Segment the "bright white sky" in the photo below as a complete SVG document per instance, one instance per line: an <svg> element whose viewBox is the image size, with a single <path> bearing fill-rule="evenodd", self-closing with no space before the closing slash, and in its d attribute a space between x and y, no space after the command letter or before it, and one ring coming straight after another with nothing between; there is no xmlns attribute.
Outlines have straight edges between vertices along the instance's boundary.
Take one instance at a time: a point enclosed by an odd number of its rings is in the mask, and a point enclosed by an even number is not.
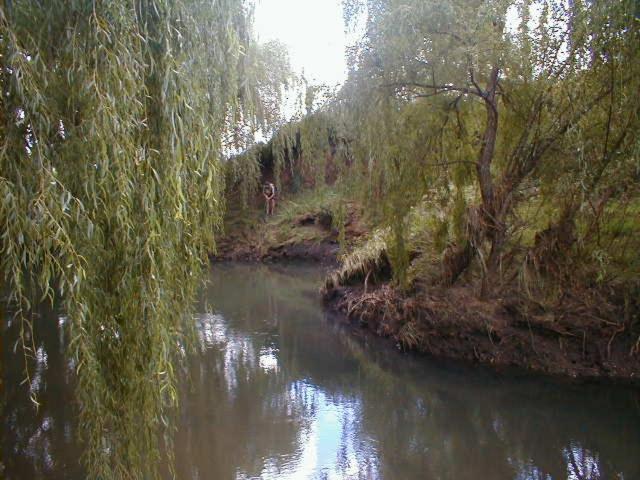
<svg viewBox="0 0 640 480"><path fill-rule="evenodd" d="M260 42L279 40L288 48L292 67L297 74L303 73L310 84L326 84L332 86L345 81L346 75L345 46L347 41L344 29L341 0L256 0L255 19L255 30Z"/></svg>

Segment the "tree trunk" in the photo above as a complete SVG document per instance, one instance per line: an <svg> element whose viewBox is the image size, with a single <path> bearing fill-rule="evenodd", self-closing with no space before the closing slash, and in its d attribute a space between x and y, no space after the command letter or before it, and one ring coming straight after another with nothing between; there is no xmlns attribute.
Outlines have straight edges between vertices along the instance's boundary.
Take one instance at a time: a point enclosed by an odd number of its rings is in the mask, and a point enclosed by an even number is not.
<svg viewBox="0 0 640 480"><path fill-rule="evenodd" d="M498 113L495 98L499 68L494 66L491 73L488 89L483 96L485 102L486 114L486 124L483 136L482 144L476 168L482 196L483 212L489 219L493 217L494 203L494 193L493 180L491 174L491 165L494 154L498 125Z"/></svg>
<svg viewBox="0 0 640 480"><path fill-rule="evenodd" d="M482 205L481 226L485 237L491 241L491 250L483 278L481 295L485 296L489 291L489 286L497 271L500 255L504 241L504 225L497 217L494 186L491 171L491 165L494 155L498 126L498 112L496 100L496 91L498 82L499 66L494 66L492 69L487 90L483 95L486 111L486 124L481 148L477 165L477 172L482 198Z"/></svg>
<svg viewBox="0 0 640 480"><path fill-rule="evenodd" d="M478 92L484 100L486 112L486 123L481 146L476 165L476 171L481 194L481 206L477 209L470 209L467 213L469 242L454 249L446 254L443 266L443 283L450 285L470 266L476 250L485 238L491 241L491 251L482 282L482 295L489 293L489 283L496 273L505 236L503 222L498 222L496 216L496 204L494 183L491 171L491 165L494 155L498 129L498 112L496 100L496 93L500 67L494 65L491 71L486 91L482 91L477 85Z"/></svg>

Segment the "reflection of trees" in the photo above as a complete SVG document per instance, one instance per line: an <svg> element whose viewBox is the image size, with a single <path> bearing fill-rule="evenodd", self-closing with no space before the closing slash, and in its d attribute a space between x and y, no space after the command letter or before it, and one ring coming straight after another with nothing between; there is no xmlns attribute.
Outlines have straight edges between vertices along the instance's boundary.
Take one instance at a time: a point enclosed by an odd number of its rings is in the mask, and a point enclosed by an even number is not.
<svg viewBox="0 0 640 480"><path fill-rule="evenodd" d="M360 362L361 370L371 379L361 391L363 410L362 422L367 432L379 439L379 451L386 478L408 478L422 471L422 478L507 478L530 479L553 477L582 479L615 478L621 473L627 478L640 478L640 465L637 461L640 451L640 411L634 404L634 392L599 387L561 385L524 378L504 378L478 368L469 373L462 367L449 368L433 365L406 355L401 364L395 364L393 352L381 352L378 345L371 350L351 336L343 336L340 340Z"/></svg>
<svg viewBox="0 0 640 480"><path fill-rule="evenodd" d="M289 391L286 380L278 375L272 375L258 368L259 350L245 338L231 333L225 338L225 343L209 350L191 364L192 391L187 395L183 395L181 422L176 438L179 478L206 478L205 472L217 472L221 478L233 478L240 468L255 475L259 474L263 458L280 457L296 450L298 432L305 427L304 422L309 414L307 405ZM274 423L273 418L288 420Z"/></svg>
<svg viewBox="0 0 640 480"><path fill-rule="evenodd" d="M640 478L640 412L637 393L602 387L556 385L523 377L502 377L487 370L445 365L396 352L385 342L357 330L348 334L340 323L325 317L315 295L320 273L304 268L283 270L252 266L222 267L206 293L216 312L196 319L203 353L190 358L190 380L184 382L178 429L175 436L177 477L182 478L290 478L308 464L312 475L370 479L441 478L577 479L636 478ZM48 322L50 328L39 327L38 362L34 367L42 405L37 412L28 401L26 386L18 388L21 366L5 343L4 364L11 367L7 373L8 396L4 413L2 439L9 478L38 478L81 477L77 461L69 372L62 354L64 338L59 335L54 314L44 312L39 322ZM13 325L4 339L16 335ZM312 463L321 457L322 465Z"/></svg>
<svg viewBox="0 0 640 480"><path fill-rule="evenodd" d="M309 407L288 389L288 383L285 378L265 372L257 367L259 350L244 337L229 333L224 343L208 350L191 364L192 392L184 397L181 408L181 419L176 437L178 478L207 478L206 472L217 472L220 478L233 478L240 469L258 476L264 458L277 458L296 451L298 431L304 429ZM274 422L274 418L287 420Z"/></svg>
<svg viewBox="0 0 640 480"><path fill-rule="evenodd" d="M253 266L232 268L213 278L208 300L225 319L218 315L202 316L200 330L206 332L203 344L209 347L203 356L195 359L190 368L193 389L183 404L182 419L176 439L178 472L180 478L193 478L197 473L214 472L221 478L240 476L252 477L262 475L272 478L284 478L309 460L307 445L322 435L321 416L336 405L339 418L335 439L340 445L335 462L335 470L345 476L357 472L360 461L370 473L366 478L375 478L376 460L372 448L367 458L355 456L366 449L353 444L361 437L357 432L360 413L353 394L342 396L337 388L328 394L319 386L318 372L301 367L319 364L330 374L340 370L349 358L343 347L333 342L321 323L323 319L317 296L320 272L301 269L302 278L293 276L289 272ZM276 351L278 368L268 369L259 359ZM349 373L356 364L351 361ZM310 324L320 328L309 328Z"/></svg>
<svg viewBox="0 0 640 480"><path fill-rule="evenodd" d="M424 478L546 478L549 474L555 478L607 478L624 471L625 478L638 474L634 460L638 453L638 415L625 419L618 415L602 420L613 412L634 412L630 399L615 392L608 399L606 388L561 386L521 378L501 379L479 368L470 373L466 369L437 366L410 356L401 358L377 339L348 334L339 326L323 317L310 295L315 287L299 277L265 268L234 268L219 276L210 292L214 304L230 321L232 328L251 339L254 353L266 345L276 345L282 369L256 394L271 397L275 407L262 412L273 418L279 416L277 407L285 400L279 393L302 379L336 404L356 406L357 414L350 416L343 411L340 436L335 439L339 453L336 469L347 476L347 453L355 439L374 438L378 462L367 458L368 446L355 447L361 465L368 465L371 471L362 477L412 478L419 474ZM298 397L287 408L313 419L319 401ZM310 424L300 421L298 431L291 433L291 453ZM267 331L266 335L249 335L256 330Z"/></svg>
<svg viewBox="0 0 640 480"><path fill-rule="evenodd" d="M4 348L2 362L5 367L6 400L2 414L2 448L7 478L23 479L56 478L63 470L69 478L83 478L77 454L78 448L75 437L75 409L73 404L72 377L64 352L63 317L59 318L54 313L42 307L33 319L36 323L34 330L39 333L35 340L36 353L30 363L31 384L24 383L23 357L20 351L14 352L12 346L19 334L19 326L7 318L2 320ZM29 400L29 387L37 392L38 408Z"/></svg>
<svg viewBox="0 0 640 480"><path fill-rule="evenodd" d="M478 368L470 372L461 367L437 366L411 356L400 356L377 339L345 333L339 325L324 318L309 294L315 287L295 276L264 268L246 267L225 272L214 284L213 302L230 321L231 327L246 335L257 330L269 332L265 335L250 335L255 353L266 345L276 345L282 369L275 375L266 375L257 395L270 397L275 404L260 412L271 418L280 416L278 407L287 400L279 393L302 379L322 392L329 402L353 405L358 414L342 418L340 436L335 439L342 459L335 468L347 476L347 452L353 439L374 438L378 462L367 458L368 446L355 447L360 463L372 470L362 477L407 478L517 478L521 479L554 478L611 478L622 472L627 479L640 475L635 461L640 443L640 421L631 398L613 389L598 387L556 385L524 378L504 378ZM316 413L318 400L297 397L288 408L310 420ZM292 452L308 424L299 420L288 438ZM256 318L263 322L259 329L256 325ZM253 279L245 282L236 276Z"/></svg>

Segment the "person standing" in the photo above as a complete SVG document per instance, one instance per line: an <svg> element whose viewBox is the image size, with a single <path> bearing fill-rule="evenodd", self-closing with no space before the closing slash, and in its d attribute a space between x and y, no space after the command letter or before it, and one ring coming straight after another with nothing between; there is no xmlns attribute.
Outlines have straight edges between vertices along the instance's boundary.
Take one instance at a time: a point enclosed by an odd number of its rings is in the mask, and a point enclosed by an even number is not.
<svg viewBox="0 0 640 480"><path fill-rule="evenodd" d="M276 201L275 196L276 192L275 185L270 182L266 182L263 188L263 194L265 198L266 204L266 215L269 216L274 214Z"/></svg>

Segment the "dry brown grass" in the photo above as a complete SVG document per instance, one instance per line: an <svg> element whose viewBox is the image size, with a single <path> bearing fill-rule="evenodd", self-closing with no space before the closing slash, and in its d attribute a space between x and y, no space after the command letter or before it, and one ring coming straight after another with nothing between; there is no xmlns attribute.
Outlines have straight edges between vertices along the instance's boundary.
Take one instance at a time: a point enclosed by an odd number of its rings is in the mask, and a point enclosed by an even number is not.
<svg viewBox="0 0 640 480"><path fill-rule="evenodd" d="M389 268L389 263L387 255L387 238L389 234L388 229L374 230L369 239L360 246L355 248L341 259L341 266L329 275L325 281L324 290L329 291L340 286L350 284L357 280L364 280L364 287L366 292L369 280L372 275L381 274L382 271Z"/></svg>

